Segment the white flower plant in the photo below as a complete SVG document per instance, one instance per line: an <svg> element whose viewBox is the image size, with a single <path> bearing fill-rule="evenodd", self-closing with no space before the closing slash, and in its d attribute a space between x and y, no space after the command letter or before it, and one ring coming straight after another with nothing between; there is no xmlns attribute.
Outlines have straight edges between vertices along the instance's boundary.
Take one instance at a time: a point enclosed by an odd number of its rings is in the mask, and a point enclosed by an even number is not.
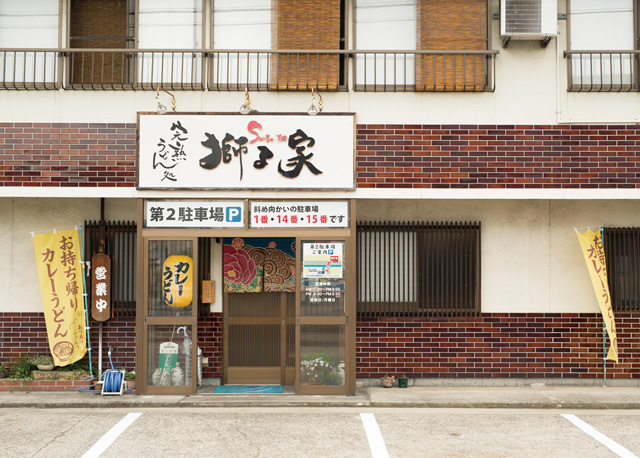
<svg viewBox="0 0 640 458"><path fill-rule="evenodd" d="M344 379L342 373L339 371L334 358L326 352L319 352L317 353L310 353L303 356L301 363L301 373L303 377L303 383L305 383L305 377L307 383L325 385L341 385Z"/></svg>

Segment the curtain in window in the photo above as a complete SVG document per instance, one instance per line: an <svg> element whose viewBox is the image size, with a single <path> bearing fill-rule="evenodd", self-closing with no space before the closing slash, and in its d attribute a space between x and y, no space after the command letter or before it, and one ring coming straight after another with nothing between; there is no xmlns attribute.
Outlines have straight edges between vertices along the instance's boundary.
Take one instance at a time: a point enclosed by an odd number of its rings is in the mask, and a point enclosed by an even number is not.
<svg viewBox="0 0 640 458"><path fill-rule="evenodd" d="M341 19L340 0L325 0L321 2L310 0L275 0L273 4L272 19L272 47L277 50L340 50L340 23ZM339 57L334 54L316 54L286 53L274 56L272 60L270 83L273 89L292 89L307 90L314 87L320 90L336 90L339 83Z"/></svg>
<svg viewBox="0 0 640 458"><path fill-rule="evenodd" d="M419 0L417 8L418 25L417 38L417 49L433 51L454 51L487 50L487 0ZM485 89L485 55L453 54L439 55L418 55L416 66L416 91L479 91Z"/></svg>
<svg viewBox="0 0 640 458"><path fill-rule="evenodd" d="M70 48L127 49L133 42L133 33L129 23L129 2L125 0L84 0L70 2ZM131 82L132 63L123 52L83 52L81 53L72 53L70 57L70 78L72 84L119 84Z"/></svg>

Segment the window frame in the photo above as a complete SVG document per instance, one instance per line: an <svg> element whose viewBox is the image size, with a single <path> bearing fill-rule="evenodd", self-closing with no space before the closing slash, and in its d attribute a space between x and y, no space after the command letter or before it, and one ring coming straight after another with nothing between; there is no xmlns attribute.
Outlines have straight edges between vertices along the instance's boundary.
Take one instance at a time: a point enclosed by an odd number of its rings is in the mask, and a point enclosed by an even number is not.
<svg viewBox="0 0 640 458"><path fill-rule="evenodd" d="M611 51L623 52L618 57L622 60L622 54L629 51L633 56L630 65L630 84L626 85L622 83L623 74L620 77L620 84L615 84L611 83L607 84L603 83L604 76L601 72L599 75L600 83L593 83L593 73L590 67L588 74L588 82L584 82L585 80L583 75L578 82L574 84L574 72L573 67L574 59L581 59L589 57L590 66L593 58L588 56L596 53L578 54L576 57L575 53L581 51L596 51L590 50L573 49L571 45L572 41L572 23L571 4L572 0L566 0L566 49L569 54L565 53L567 60L567 90L570 92L611 92L637 91L640 89L639 56L635 51L640 51L639 15L640 13L639 0L631 0L633 8L633 48L630 50L620 50L604 49L603 51L611 52L609 59L610 63L616 53ZM611 74L608 79L613 80L613 76Z"/></svg>
<svg viewBox="0 0 640 458"><path fill-rule="evenodd" d="M475 317L481 314L481 222L358 222L357 228L357 312L359 317L372 318L394 316L440 318ZM401 254L397 247L402 247L405 252ZM435 285L434 289L428 289L428 284ZM376 240L381 242L374 247Z"/></svg>
<svg viewBox="0 0 640 458"><path fill-rule="evenodd" d="M605 254L607 277L613 313L621 312L626 313L640 312L640 227L602 227L602 233L603 243Z"/></svg>

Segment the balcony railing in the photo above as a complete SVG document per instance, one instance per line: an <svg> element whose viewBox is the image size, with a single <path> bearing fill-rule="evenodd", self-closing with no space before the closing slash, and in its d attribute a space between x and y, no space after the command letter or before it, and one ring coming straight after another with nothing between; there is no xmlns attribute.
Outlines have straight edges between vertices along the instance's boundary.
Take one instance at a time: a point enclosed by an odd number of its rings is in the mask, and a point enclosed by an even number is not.
<svg viewBox="0 0 640 458"><path fill-rule="evenodd" d="M495 57L499 51L355 51L345 50L329 51L307 50L186 50L84 49L0 49L0 89L52 90L56 89L113 90L154 90L159 85L168 90L213 91L241 91L247 88L253 91L305 91L314 88L326 91L469 91L476 92L495 90Z"/></svg>
<svg viewBox="0 0 640 458"><path fill-rule="evenodd" d="M564 55L567 59L568 69L568 90L574 92L625 92L638 91L638 58L640 51L636 50L576 50L572 51L565 51Z"/></svg>

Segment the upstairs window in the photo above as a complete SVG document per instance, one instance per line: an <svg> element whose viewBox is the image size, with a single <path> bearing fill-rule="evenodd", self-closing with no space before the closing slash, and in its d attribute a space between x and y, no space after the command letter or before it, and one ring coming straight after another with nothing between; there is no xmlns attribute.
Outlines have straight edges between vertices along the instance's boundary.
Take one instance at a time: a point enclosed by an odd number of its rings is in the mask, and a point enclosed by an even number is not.
<svg viewBox="0 0 640 458"><path fill-rule="evenodd" d="M637 89L637 54L635 54L635 20L637 3L633 0L569 0L569 32L570 44L569 89L576 91L601 91Z"/></svg>
<svg viewBox="0 0 640 458"><path fill-rule="evenodd" d="M28 1L0 0L0 43L2 48L27 49L47 48L54 49L59 48L59 0L32 0ZM40 53L24 52L9 52L0 54L0 74L5 84L9 83L10 87L29 87L48 86L56 81L58 70L58 60L55 52Z"/></svg>
<svg viewBox="0 0 640 458"><path fill-rule="evenodd" d="M265 88L277 90L308 90L312 88L323 90L336 90L342 81L341 70L343 66L340 55L332 51L340 50L343 40L341 0L326 0L322 2L307 0L216 0L214 4L213 33L214 49L223 51L214 55L212 76L214 86L223 89ZM317 53L287 52L294 50L319 50ZM246 50L254 50L254 52L226 52L223 50Z"/></svg>
<svg viewBox="0 0 640 458"><path fill-rule="evenodd" d="M134 60L131 55L122 52L121 50L135 47L134 38L135 11L134 0L74 0L69 2L69 47L80 50L71 52L69 59L69 84L85 87L104 87L114 85L132 84L134 78ZM114 51L83 51L90 48L99 49L114 49Z"/></svg>
<svg viewBox="0 0 640 458"><path fill-rule="evenodd" d="M481 91L485 89L488 69L486 54L473 52L488 50L487 0L355 0L355 12L356 48L359 52L356 61L356 85L365 88L381 89L391 85L400 90L406 90L410 87L418 91Z"/></svg>
<svg viewBox="0 0 640 458"><path fill-rule="evenodd" d="M171 83L173 87L181 89L194 89L202 82L203 62L202 53L186 52L186 50L201 50L203 46L202 9L202 0L194 0L187 2L177 2L173 0L139 0L138 13L138 46L139 50L150 49L160 49L177 50L172 52L142 52L138 54L138 81L144 84L151 83L154 87L166 83Z"/></svg>

